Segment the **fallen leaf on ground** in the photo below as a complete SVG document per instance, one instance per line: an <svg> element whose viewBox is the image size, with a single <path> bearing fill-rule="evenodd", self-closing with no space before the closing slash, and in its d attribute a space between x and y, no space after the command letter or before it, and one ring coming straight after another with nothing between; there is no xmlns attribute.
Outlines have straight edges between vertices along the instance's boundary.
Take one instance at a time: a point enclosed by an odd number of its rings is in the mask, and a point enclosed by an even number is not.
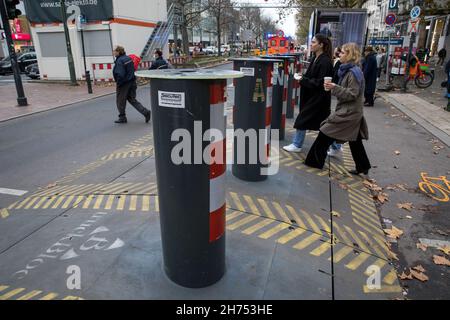
<svg viewBox="0 0 450 320"><path fill-rule="evenodd" d="M413 209L412 203L398 203L397 206L399 209L404 209L410 211L411 211L412 207Z"/></svg>
<svg viewBox="0 0 450 320"><path fill-rule="evenodd" d="M423 251L427 251L425 250L429 247L427 245L420 243L416 243L416 246L417 248L422 250Z"/></svg>
<svg viewBox="0 0 450 320"><path fill-rule="evenodd" d="M397 150L393 152L397 155L400 155L400 151Z"/></svg>
<svg viewBox="0 0 450 320"><path fill-rule="evenodd" d="M374 195L374 199L379 201L379 202L383 204L384 203L389 200L388 195L385 193L378 193L375 197Z"/></svg>
<svg viewBox="0 0 450 320"><path fill-rule="evenodd" d="M437 229L436 228L436 232L440 234L441 235L446 236L450 235L449 234L441 230Z"/></svg>
<svg viewBox="0 0 450 320"><path fill-rule="evenodd" d="M57 183L52 183L48 185L47 184L46 188L49 189L54 187L57 186Z"/></svg>
<svg viewBox="0 0 450 320"><path fill-rule="evenodd" d="M404 191L407 191L407 185L405 184L396 184L395 186L400 189Z"/></svg>
<svg viewBox="0 0 450 320"><path fill-rule="evenodd" d="M418 272L412 269L410 269L410 274L415 278L423 282L428 281L429 279L426 275L420 272Z"/></svg>
<svg viewBox="0 0 450 320"><path fill-rule="evenodd" d="M447 255L449 255L450 253L450 247L446 245L442 246L444 247L438 247L438 251L439 250L443 252Z"/></svg>
<svg viewBox="0 0 450 320"><path fill-rule="evenodd" d="M382 188L377 185L375 180L371 179L363 181L364 186L371 190L376 192L384 190Z"/></svg>
<svg viewBox="0 0 450 320"><path fill-rule="evenodd" d="M433 256L433 260L436 265L443 265L450 266L450 260L449 260L442 256L434 255Z"/></svg>
<svg viewBox="0 0 450 320"><path fill-rule="evenodd" d="M339 187L344 190L348 190L349 187L345 184L339 183Z"/></svg>
<svg viewBox="0 0 450 320"><path fill-rule="evenodd" d="M424 266L419 265L415 267L412 268L415 270L419 272L423 272L422 273L426 271L423 267Z"/></svg>
<svg viewBox="0 0 450 320"><path fill-rule="evenodd" d="M413 278L414 277L410 274L408 275L407 276L405 272L404 272L399 276L401 280L412 280Z"/></svg>
<svg viewBox="0 0 450 320"><path fill-rule="evenodd" d="M391 229L383 229L386 234L387 234L389 238L396 239L400 238L400 237L404 232L400 229L399 229L394 226L393 225Z"/></svg>

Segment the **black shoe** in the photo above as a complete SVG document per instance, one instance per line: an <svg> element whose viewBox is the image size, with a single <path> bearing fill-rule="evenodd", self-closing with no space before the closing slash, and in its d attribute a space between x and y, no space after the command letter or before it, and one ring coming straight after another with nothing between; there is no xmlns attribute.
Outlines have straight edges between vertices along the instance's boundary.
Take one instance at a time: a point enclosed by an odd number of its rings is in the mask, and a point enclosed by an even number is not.
<svg viewBox="0 0 450 320"><path fill-rule="evenodd" d="M374 105L375 104L364 103L364 106L369 107L373 107Z"/></svg>
<svg viewBox="0 0 450 320"><path fill-rule="evenodd" d="M127 119L125 118L119 118L119 119L114 122L116 123L127 123Z"/></svg>
<svg viewBox="0 0 450 320"><path fill-rule="evenodd" d="M145 115L145 122L148 123L150 121L151 117L151 111L147 111L149 112Z"/></svg>
<svg viewBox="0 0 450 320"><path fill-rule="evenodd" d="M350 173L354 175L358 175L362 173L362 174L367 175L368 175L368 170L360 172L361 171L353 170L349 170L349 174Z"/></svg>

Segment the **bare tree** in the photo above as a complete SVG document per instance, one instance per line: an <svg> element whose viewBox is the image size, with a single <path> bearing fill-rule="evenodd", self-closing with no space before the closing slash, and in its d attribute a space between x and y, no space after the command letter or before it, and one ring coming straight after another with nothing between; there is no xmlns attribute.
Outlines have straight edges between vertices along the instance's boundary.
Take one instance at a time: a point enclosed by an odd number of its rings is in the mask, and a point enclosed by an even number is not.
<svg viewBox="0 0 450 320"><path fill-rule="evenodd" d="M233 16L234 12L233 8L234 4L232 0L208 0L209 5L208 6L208 11L211 16L215 18L216 22L216 27L218 42L218 55L221 56L221 42L222 32L226 30L227 25L231 23L235 17Z"/></svg>

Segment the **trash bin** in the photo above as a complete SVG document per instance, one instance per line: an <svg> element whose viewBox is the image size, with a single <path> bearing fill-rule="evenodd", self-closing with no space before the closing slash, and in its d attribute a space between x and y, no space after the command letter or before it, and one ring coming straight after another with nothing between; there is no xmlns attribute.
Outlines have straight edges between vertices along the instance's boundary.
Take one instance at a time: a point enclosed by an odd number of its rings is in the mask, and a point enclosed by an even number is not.
<svg viewBox="0 0 450 320"><path fill-rule="evenodd" d="M169 69L168 70L140 71L136 73L137 77L151 78L151 98L155 155L164 268L167 275L174 282L184 287L196 288L208 286L220 280L225 271L225 211L226 205L225 196L226 148L225 133L224 96L227 79L242 77L242 73L229 70L195 70ZM208 129L217 129L215 134Z"/></svg>
<svg viewBox="0 0 450 320"><path fill-rule="evenodd" d="M262 169L268 167L270 147L270 133L272 117L272 84L274 63L281 63L282 62L270 59L250 58L241 58L237 59L231 59L234 64L234 70L243 72L245 77L235 80L235 106L233 111L234 139L232 174L239 179L247 181L261 181L267 179L267 175L262 174Z"/></svg>
<svg viewBox="0 0 450 320"><path fill-rule="evenodd" d="M287 89L286 94L287 100L287 104L286 119L290 119L294 118L295 96L296 92L294 89L295 83L299 81L294 80L295 68L295 63L296 59L295 56L289 55L276 55L275 57L279 59L283 59L285 67L285 74L287 78Z"/></svg>
<svg viewBox="0 0 450 320"><path fill-rule="evenodd" d="M287 101L287 96L284 95L285 79L285 75L283 61L274 56L262 56L259 58L265 59L269 59L274 60L273 90L272 109L272 117L271 128L272 130L277 129L279 130L279 140L284 140L285 136L286 119ZM286 89L287 87L287 81L286 83Z"/></svg>

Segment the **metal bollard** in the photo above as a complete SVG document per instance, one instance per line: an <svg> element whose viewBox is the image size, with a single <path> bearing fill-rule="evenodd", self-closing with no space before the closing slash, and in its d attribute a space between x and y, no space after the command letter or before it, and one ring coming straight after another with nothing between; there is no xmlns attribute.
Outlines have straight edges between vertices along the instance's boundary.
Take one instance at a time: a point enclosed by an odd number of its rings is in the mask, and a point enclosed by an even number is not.
<svg viewBox="0 0 450 320"><path fill-rule="evenodd" d="M274 60L255 58L243 59L231 59L234 63L234 70L244 72L244 78L235 80L235 107L233 111L233 120L235 133L234 138L234 147L232 171L233 175L240 179L247 181L261 181L267 179L267 175L261 174L261 169L268 167L268 162L270 150L270 133L272 117L272 85ZM261 132L265 134L262 137Z"/></svg>
<svg viewBox="0 0 450 320"><path fill-rule="evenodd" d="M273 83L272 115L271 129L279 129L279 140L284 140L285 136L286 121L286 117L287 101L284 96L284 89L285 77L283 61L278 59L274 56L262 56L259 58L274 60Z"/></svg>
<svg viewBox="0 0 450 320"><path fill-rule="evenodd" d="M226 136L225 132L226 118L224 114L225 90L227 79L242 77L243 73L226 70L198 70L166 69L168 70L138 71L137 76L151 79L151 98L155 155L164 267L167 276L174 282L182 286L193 288L209 286L220 280L225 271L225 210Z"/></svg>
<svg viewBox="0 0 450 320"><path fill-rule="evenodd" d="M293 56L295 59L295 73L297 73L301 74L302 72L302 65L301 61L302 61L303 54L301 53L294 52L286 55L284 56ZM294 110L296 106L297 107L299 108L300 100L300 82L294 80L293 95L293 99L295 99L294 106Z"/></svg>
<svg viewBox="0 0 450 320"><path fill-rule="evenodd" d="M294 118L294 109L295 101L294 92L294 82L298 82L294 79L295 69L295 57L288 55L275 55L276 58L284 60L285 70L285 75L287 83L287 88L285 88L286 92L287 105L286 118L290 119Z"/></svg>

